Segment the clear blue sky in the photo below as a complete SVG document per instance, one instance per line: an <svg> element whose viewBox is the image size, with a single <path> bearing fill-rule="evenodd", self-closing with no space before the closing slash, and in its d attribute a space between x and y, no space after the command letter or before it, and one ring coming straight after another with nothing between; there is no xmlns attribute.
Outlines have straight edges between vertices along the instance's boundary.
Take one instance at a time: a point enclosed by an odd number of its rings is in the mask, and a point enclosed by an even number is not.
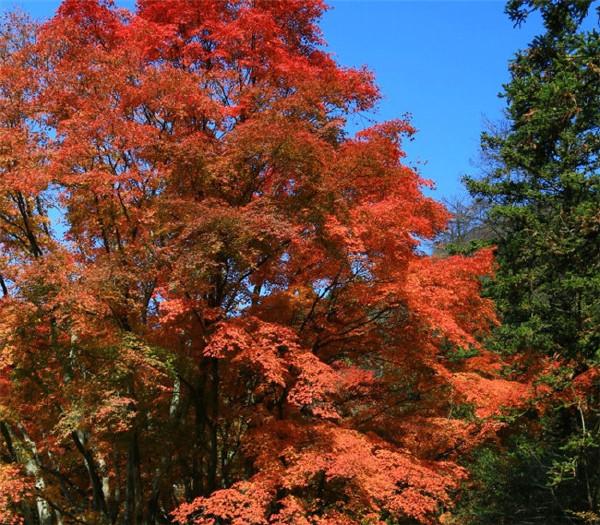
<svg viewBox="0 0 600 525"><path fill-rule="evenodd" d="M521 28L514 28L504 13L504 2L500 1L337 1L325 16L322 27L332 52L343 65L367 65L375 74L383 96L375 117L383 120L409 113L418 132L414 141L405 145L408 163L420 162L419 171L436 182L436 197L449 197L464 193L459 179L466 173L476 173L477 168L471 164L479 158L479 136L487 119L498 122L502 117L504 101L497 97L503 83L508 81L508 62L517 50L526 46L534 35L542 32L541 19L534 18Z"/></svg>
<svg viewBox="0 0 600 525"><path fill-rule="evenodd" d="M533 36L541 31L540 20L534 18L521 28L514 28L503 12L505 2L480 0L462 1L394 0L382 1L329 1L331 8L325 15L321 25L330 50L341 64L357 66L367 65L375 74L383 96L376 113L367 117L379 120L392 119L409 112L418 131L414 141L406 145L409 165L419 164L419 170L426 177L434 180L438 188L434 194L439 198L463 194L460 178L466 173L476 173L477 169L471 162L478 159L479 135L487 120L496 121L502 118L503 101L497 98L502 84L508 80L507 63L517 50L526 46ZM17 7L40 19L50 17L59 4L59 0L0 0L0 11ZM117 4L131 7L133 0L120 0ZM361 126L369 124L366 117L356 123Z"/></svg>

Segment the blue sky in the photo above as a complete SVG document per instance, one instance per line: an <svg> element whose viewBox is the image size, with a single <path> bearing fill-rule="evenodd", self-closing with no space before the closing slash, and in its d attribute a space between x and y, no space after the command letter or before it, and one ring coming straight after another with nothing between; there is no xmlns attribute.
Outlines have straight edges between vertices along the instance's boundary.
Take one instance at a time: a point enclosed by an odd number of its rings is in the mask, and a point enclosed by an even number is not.
<svg viewBox="0 0 600 525"><path fill-rule="evenodd" d="M409 112L418 131L415 140L405 145L408 164L417 165L422 174L436 183L437 189L434 194L437 198L450 197L465 194L459 179L466 173L476 174L480 133L485 126L486 119L494 122L501 119L504 102L497 97L503 83L508 81L507 63L517 50L524 47L542 29L539 19L534 18L521 28L514 28L503 12L505 2L484 0L444 1L415 0L361 1L330 1L331 9L326 13L321 25L330 50L342 65L365 66L375 72L383 97L376 112L358 119L355 125L363 127L372 119L379 121L399 117ZM59 4L59 0L0 0L0 11L17 7L40 19L50 16ZM119 5L132 6L133 0L120 0Z"/></svg>
<svg viewBox="0 0 600 525"><path fill-rule="evenodd" d="M330 48L341 64L348 65L367 65L375 74L383 96L375 117L379 120L394 118L406 113L412 114L412 121L418 132L413 142L405 145L408 163L419 163L419 170L425 176L435 181L438 190L434 193L438 198L456 196L464 193L460 179L462 175L478 173L473 163L479 159L479 136L485 125L485 120L496 121L502 119L504 101L497 97L503 83L509 81L507 63L518 49L526 47L534 35L542 31L541 20L534 18L521 28L514 28L504 13L504 1L428 1L335 1L323 21L322 27Z"/></svg>

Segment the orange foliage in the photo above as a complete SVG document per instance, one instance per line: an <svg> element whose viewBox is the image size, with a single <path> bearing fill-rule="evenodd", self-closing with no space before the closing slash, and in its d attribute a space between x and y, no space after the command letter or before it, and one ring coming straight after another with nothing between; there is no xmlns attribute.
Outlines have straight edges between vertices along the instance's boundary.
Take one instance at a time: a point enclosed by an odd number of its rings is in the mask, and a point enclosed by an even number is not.
<svg viewBox="0 0 600 525"><path fill-rule="evenodd" d="M21 525L23 520L19 513L15 511L20 503L26 498L31 495L33 487L30 480L23 476L20 468L14 465L0 465L0 522L7 525Z"/></svg>
<svg viewBox="0 0 600 525"><path fill-rule="evenodd" d="M109 1L65 0L55 17L40 28L2 33L0 60L0 248L0 350L0 417L3 425L1 493L11 495L0 502L1 521L18 520L19 513L60 514L74 522L157 523L167 519L202 524L384 524L388 518L434 523L451 502L466 474L456 463L457 455L491 437L500 425L492 417L523 401L527 388L500 377L500 364L479 342L495 319L491 303L479 295L481 278L491 273L492 255L488 249L469 257L434 258L419 251L419 239L431 239L446 225L448 211L421 191L429 183L402 162L401 139L414 133L409 123L398 120L374 126L351 137L344 130L348 115L371 108L379 96L370 72L340 67L323 49L317 23L324 6L318 1L139 0L136 12L117 9ZM37 505L11 473L24 464L34 482ZM480 355L457 362L451 353L466 349ZM472 404L475 412L468 418L461 409Z"/></svg>

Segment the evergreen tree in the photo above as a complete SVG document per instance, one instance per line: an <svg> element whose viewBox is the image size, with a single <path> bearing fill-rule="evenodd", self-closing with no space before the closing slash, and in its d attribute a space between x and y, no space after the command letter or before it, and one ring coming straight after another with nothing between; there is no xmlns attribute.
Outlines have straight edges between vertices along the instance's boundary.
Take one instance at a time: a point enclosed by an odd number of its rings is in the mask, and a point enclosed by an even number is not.
<svg viewBox="0 0 600 525"><path fill-rule="evenodd" d="M600 36L596 29L584 30L582 24L592 8L593 1L535 0L514 0L507 4L507 14L519 25L533 9L540 9L546 31L515 57L510 66L511 80L504 88L510 127L502 133L484 133L482 139L483 153L494 161L494 169L482 179L466 179L472 196L491 204L490 221L496 224L498 273L491 292L503 317L501 346L515 350L534 349L584 360L594 359L600 343L600 179L598 168L600 164Z"/></svg>
<svg viewBox="0 0 600 525"><path fill-rule="evenodd" d="M546 30L510 63L511 80L504 88L508 125L500 131L482 134L483 153L491 168L484 176L465 180L472 196L490 209L487 220L497 248L497 273L487 290L495 300L503 322L493 341L499 350L515 354L521 363L528 363L528 355L547 355L548 368L540 380L553 400L543 411L535 409L515 419L501 449L495 446L481 450L472 467L476 482L463 505L460 523L486 524L565 523L600 523L599 501L600 497L600 410L597 367L600 356L600 133L600 36L594 10L600 10L592 0L510 0L505 11L517 26L538 10Z"/></svg>

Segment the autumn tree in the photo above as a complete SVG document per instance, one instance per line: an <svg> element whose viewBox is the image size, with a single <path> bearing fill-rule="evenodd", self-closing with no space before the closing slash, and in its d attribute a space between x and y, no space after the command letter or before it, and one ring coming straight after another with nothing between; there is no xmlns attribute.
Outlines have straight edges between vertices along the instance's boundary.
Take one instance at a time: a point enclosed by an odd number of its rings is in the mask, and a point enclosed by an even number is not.
<svg viewBox="0 0 600 525"><path fill-rule="evenodd" d="M502 407L520 403L528 387L500 377L500 363L478 343L495 318L491 302L479 296L481 276L490 274L491 254L488 249L467 257L432 258L419 251L419 239L431 239L447 224L447 210L420 191L427 182L402 163L401 138L414 132L404 121L385 122L348 137L343 128L349 115L372 108L379 95L369 72L339 67L323 49L317 22L324 8L320 1L139 0L136 13L116 8L108 1L66 0L52 20L37 28L22 20L4 25L0 50L0 245L1 453L0 504L1 521L30 524L105 523L290 524L431 523L452 506L452 496L466 475L456 456L494 435L502 423L492 418Z"/></svg>

